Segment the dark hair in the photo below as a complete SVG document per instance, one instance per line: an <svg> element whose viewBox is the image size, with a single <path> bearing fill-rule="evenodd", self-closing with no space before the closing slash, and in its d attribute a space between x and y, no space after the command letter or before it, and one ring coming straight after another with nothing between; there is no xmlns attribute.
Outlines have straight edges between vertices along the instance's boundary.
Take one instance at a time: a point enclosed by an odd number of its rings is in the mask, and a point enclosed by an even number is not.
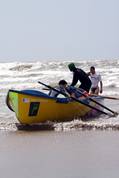
<svg viewBox="0 0 119 178"><path fill-rule="evenodd" d="M92 66L89 68L95 70L95 68L96 67Z"/></svg>
<svg viewBox="0 0 119 178"><path fill-rule="evenodd" d="M59 85L66 85L68 83L64 80L60 80L59 83Z"/></svg>

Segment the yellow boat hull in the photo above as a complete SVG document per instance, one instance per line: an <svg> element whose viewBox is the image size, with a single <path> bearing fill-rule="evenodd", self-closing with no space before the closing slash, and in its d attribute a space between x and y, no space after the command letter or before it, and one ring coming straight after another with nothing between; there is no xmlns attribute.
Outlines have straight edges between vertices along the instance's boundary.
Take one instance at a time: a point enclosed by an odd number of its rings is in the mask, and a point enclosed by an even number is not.
<svg viewBox="0 0 119 178"><path fill-rule="evenodd" d="M91 111L91 108L88 107L80 103L78 103L75 101L63 102L59 100L58 102L57 98L46 97L46 94L42 95L42 92L40 95L34 94L32 94L28 92L17 91L13 90L9 90L7 97L7 104L10 109L15 112L17 118L20 123L25 124L31 124L44 122L49 120L50 121L54 121L61 122L73 120L73 119L85 116L87 114ZM93 105L95 105L94 102Z"/></svg>

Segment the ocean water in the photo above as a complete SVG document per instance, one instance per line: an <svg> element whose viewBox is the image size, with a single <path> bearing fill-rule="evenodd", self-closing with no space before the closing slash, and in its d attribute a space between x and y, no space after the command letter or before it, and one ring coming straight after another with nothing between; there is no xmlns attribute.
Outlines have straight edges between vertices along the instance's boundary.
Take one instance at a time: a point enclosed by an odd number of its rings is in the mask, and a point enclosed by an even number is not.
<svg viewBox="0 0 119 178"><path fill-rule="evenodd" d="M119 144L118 138L119 132L119 116L115 117L110 117L106 115L101 115L97 118L84 121L79 118L70 122L60 123L47 123L44 130L40 129L33 131L34 130L23 131L17 129L16 124L18 122L13 112L8 109L6 105L6 96L9 89L15 89L19 90L26 89L35 89L45 91L43 86L37 83L40 81L53 86L57 84L59 80L64 79L70 84L72 80L72 74L67 67L68 63L74 61L65 61L61 62L57 61L43 62L39 62L20 62L0 63L0 120L0 163L1 177L8 178L27 178L25 177L34 178L99 178L118 178L119 176L118 170L119 160L118 152ZM90 61L84 60L76 62L76 66L79 67L88 72L91 65L95 65L96 69L102 76L104 90L103 95L110 96L119 97L119 60L100 60ZM119 113L119 100L112 100L106 99L104 101L104 105ZM49 130L48 124L54 129Z"/></svg>
<svg viewBox="0 0 119 178"><path fill-rule="evenodd" d="M15 89L19 90L26 89L34 89L41 90L47 92L43 90L44 87L37 82L40 81L49 85L53 86L57 85L59 80L64 79L70 84L72 80L72 74L69 70L67 66L70 62L75 62L76 66L83 69L88 73L90 66L94 65L97 72L101 74L103 82L103 95L109 96L113 96L119 98L119 60L80 60L78 61L60 61L38 62L40 61L32 62L18 62L0 63L0 106L1 104L0 111L0 130L16 130L15 122L16 123L18 122L13 112L8 109L6 105L6 96L9 89ZM53 123L56 131L64 130L93 129L119 129L119 116L115 117L110 117L103 115L93 120L83 121L79 118L70 122L62 123ZM104 104L107 107L119 113L119 100L105 99ZM109 111L104 110L108 113Z"/></svg>

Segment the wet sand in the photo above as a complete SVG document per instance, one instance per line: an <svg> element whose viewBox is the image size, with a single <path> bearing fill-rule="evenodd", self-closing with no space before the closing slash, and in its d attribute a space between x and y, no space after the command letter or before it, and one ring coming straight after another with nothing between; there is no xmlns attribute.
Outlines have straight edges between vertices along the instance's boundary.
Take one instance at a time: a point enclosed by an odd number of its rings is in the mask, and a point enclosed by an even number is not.
<svg viewBox="0 0 119 178"><path fill-rule="evenodd" d="M81 123L77 122L64 123L64 130L62 130L62 124L59 124L56 130L39 131L18 131L15 126L15 123L18 122L15 116L6 106L4 96L0 102L1 106L0 115L0 176L3 178L118 178L119 176L119 116L115 118L116 117L109 118L102 116L98 119L93 121ZM118 101L113 101L107 100L105 103L106 106L111 108L119 113Z"/></svg>
<svg viewBox="0 0 119 178"><path fill-rule="evenodd" d="M99 131L95 130L85 131L74 131L31 131L0 131L0 173L1 177L6 178L41 178L102 178L119 178L119 153L118 155L119 147L119 131Z"/></svg>

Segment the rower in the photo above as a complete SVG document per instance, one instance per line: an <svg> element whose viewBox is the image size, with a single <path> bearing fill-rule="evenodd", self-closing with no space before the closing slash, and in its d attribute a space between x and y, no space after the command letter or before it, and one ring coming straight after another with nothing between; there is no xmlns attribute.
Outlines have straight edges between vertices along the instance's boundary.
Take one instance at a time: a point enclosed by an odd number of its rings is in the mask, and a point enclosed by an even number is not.
<svg viewBox="0 0 119 178"><path fill-rule="evenodd" d="M78 88L77 88L73 86L69 86L65 80L60 80L58 84L59 85L54 88L58 91L52 90L50 90L49 95L49 96L54 97L58 97L58 96L60 93L61 92L66 94L66 96L73 97L78 99L79 98L83 98L85 97L81 94L85 94L85 96L88 96L88 92L85 91L85 90Z"/></svg>
<svg viewBox="0 0 119 178"><path fill-rule="evenodd" d="M57 97L60 93L59 92L62 92L65 93L69 95L66 90L66 87L67 87L67 82L65 80L61 80L59 81L58 86L55 87L56 90L58 90L58 91L55 91L55 90L50 90L50 92L49 92L49 96L51 96L51 97ZM58 92L59 91L59 92Z"/></svg>

